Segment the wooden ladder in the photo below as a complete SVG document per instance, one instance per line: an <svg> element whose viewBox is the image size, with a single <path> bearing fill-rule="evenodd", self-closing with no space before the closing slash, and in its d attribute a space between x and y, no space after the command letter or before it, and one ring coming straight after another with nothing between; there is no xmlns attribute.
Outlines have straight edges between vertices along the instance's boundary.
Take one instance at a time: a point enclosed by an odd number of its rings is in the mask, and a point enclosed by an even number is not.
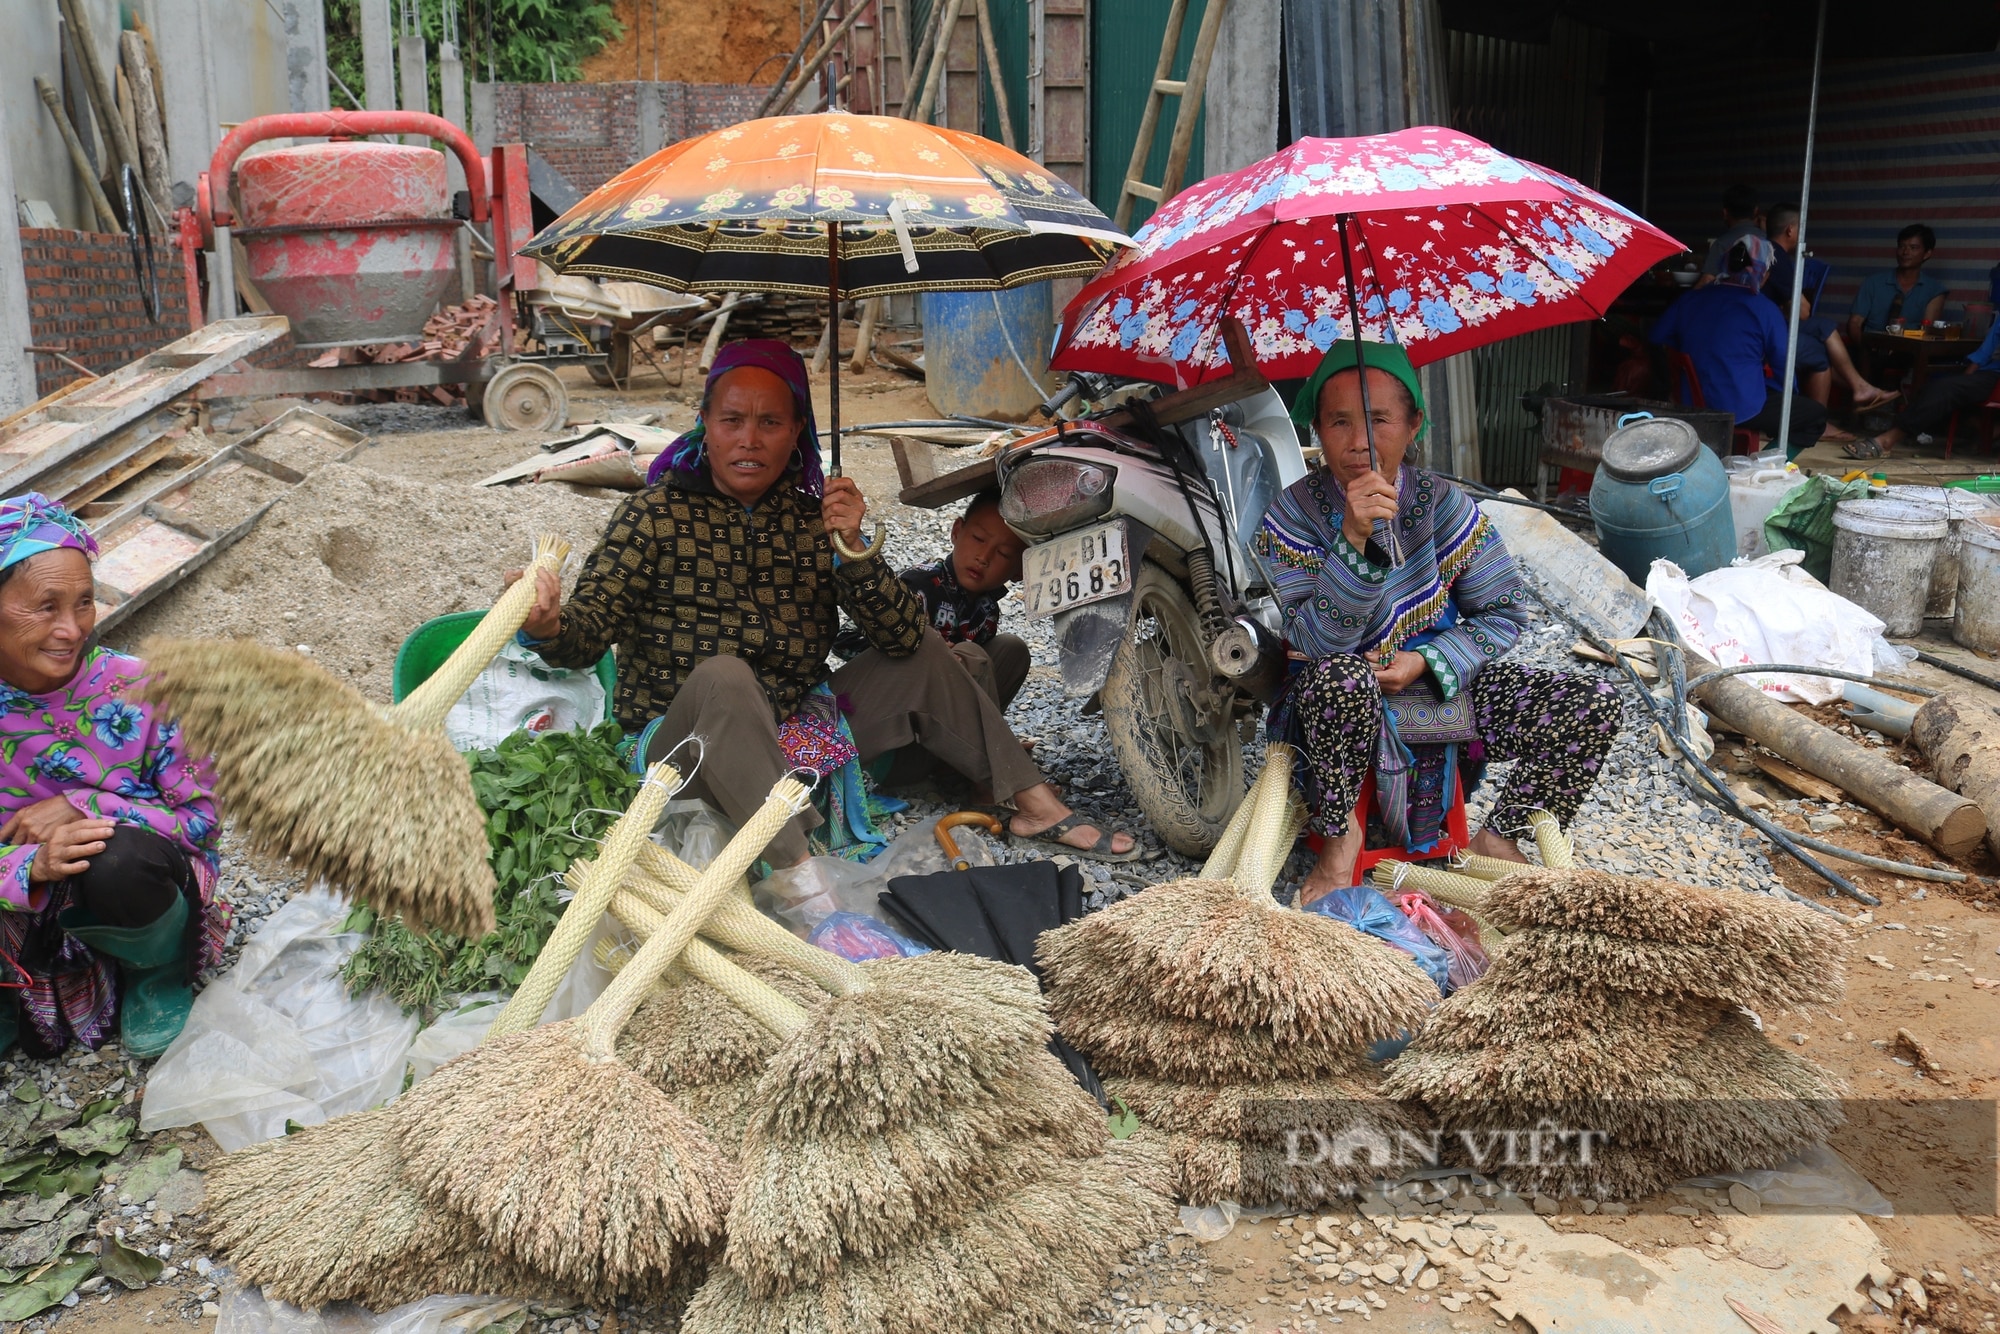
<svg viewBox="0 0 2000 1334"><path fill-rule="evenodd" d="M1115 214L1115 226L1128 231L1134 199L1141 198L1160 204L1179 191L1191 149L1196 122L1201 110L1205 86L1227 0L1207 0L1184 80L1169 77L1184 33L1188 0L1172 0L1160 54ZM1157 187L1142 179L1166 98L1179 98L1163 179Z"/></svg>

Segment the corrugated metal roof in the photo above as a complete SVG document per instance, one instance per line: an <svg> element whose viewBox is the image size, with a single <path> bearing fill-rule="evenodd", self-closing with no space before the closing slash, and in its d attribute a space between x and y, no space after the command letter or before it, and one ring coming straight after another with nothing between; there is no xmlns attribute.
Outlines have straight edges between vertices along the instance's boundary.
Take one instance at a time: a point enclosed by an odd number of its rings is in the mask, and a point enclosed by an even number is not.
<svg viewBox="0 0 2000 1334"><path fill-rule="evenodd" d="M2000 257L2000 66L2000 53L1831 63L1824 70L1807 245L1834 268L1824 312L1844 316L1863 276L1892 267L1895 233L1907 223L1922 222L1936 230L1939 248L1925 270L1952 290L1946 309L1987 297L1989 271ZM1691 243L1720 231L1719 198L1726 184L1740 179L1755 185L1768 203L1796 199L1802 166L1810 70L1803 63L1704 61L1698 65L1662 64L1656 81L1653 203L1654 221Z"/></svg>

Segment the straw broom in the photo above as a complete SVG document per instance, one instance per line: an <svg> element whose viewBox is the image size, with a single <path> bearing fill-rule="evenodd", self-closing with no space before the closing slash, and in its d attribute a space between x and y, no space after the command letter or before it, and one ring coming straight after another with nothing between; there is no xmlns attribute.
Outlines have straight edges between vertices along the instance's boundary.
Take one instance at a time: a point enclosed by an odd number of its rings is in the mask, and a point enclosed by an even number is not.
<svg viewBox="0 0 2000 1334"><path fill-rule="evenodd" d="M432 1203L406 1183L394 1128L406 1108L395 1106L359 1113L231 1155L211 1170L206 1208L212 1237L231 1254L242 1276L280 1298L308 1308L348 1299L382 1310L433 1292L499 1290L525 1296L552 1290L552 1285L525 1267L495 1255L468 1218ZM578 896L587 906L612 891L682 781L667 765L656 765L610 832L594 875L581 878ZM560 951L569 937L559 929L552 937Z"/></svg>
<svg viewBox="0 0 2000 1334"><path fill-rule="evenodd" d="M617 1035L656 982L689 945L701 924L780 829L809 799L807 788L787 778L782 780L658 931L580 1019L497 1037L441 1068L404 1097L396 1130L407 1176L432 1202L470 1218L501 1252L560 1283L592 1292L656 1292L693 1258L721 1239L735 1174L701 1129L652 1084L616 1060Z"/></svg>
<svg viewBox="0 0 2000 1334"><path fill-rule="evenodd" d="M483 814L474 798L467 766L439 730L451 707L525 621L533 605L537 573L560 570L569 545L557 536L542 535L525 576L507 591L439 670L403 702L382 710L308 659L243 640L148 640L141 649L149 671L140 695L182 726L190 752L214 757L217 797L257 850L290 858L311 876L420 930L433 926L470 939L492 930L494 886Z"/></svg>

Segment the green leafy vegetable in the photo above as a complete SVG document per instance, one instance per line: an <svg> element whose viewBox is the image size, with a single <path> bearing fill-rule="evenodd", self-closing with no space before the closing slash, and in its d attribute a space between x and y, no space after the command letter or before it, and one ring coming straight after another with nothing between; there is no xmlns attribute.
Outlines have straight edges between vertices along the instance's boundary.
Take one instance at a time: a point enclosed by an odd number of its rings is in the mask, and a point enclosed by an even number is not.
<svg viewBox="0 0 2000 1334"><path fill-rule="evenodd" d="M11 1268L26 1268L44 1263L62 1252L70 1242L90 1228L90 1213L87 1207L77 1207L55 1219L11 1234L0 1242L0 1266Z"/></svg>
<svg viewBox="0 0 2000 1334"><path fill-rule="evenodd" d="M142 1203L153 1198L159 1190L181 1165L183 1154L181 1148L173 1147L129 1167L118 1179L119 1193L137 1203Z"/></svg>
<svg viewBox="0 0 2000 1334"><path fill-rule="evenodd" d="M16 1321L23 1320L59 1303L96 1270L98 1263L94 1256L72 1256L32 1280L11 1285L0 1291L0 1321Z"/></svg>
<svg viewBox="0 0 2000 1334"><path fill-rule="evenodd" d="M109 1277L129 1290L142 1289L159 1277L165 1265L161 1259L125 1246L114 1238L103 1238L102 1268Z"/></svg>
<svg viewBox="0 0 2000 1334"><path fill-rule="evenodd" d="M496 931L470 942L438 932L419 937L398 919L378 920L363 909L350 917L350 928L371 930L370 938L345 964L342 975L356 994L377 987L404 1006L434 1006L446 993L518 987L563 910L557 895L562 876L576 856L593 854L596 842L628 803L639 782L619 758L621 730L608 722L588 732L513 734L494 749L470 755L474 793L487 814L490 857L496 880Z"/></svg>
<svg viewBox="0 0 2000 1334"><path fill-rule="evenodd" d="M102 1115L85 1124L56 1132L55 1139L59 1147L84 1155L98 1153L113 1155L123 1152L135 1128L135 1122L129 1117Z"/></svg>

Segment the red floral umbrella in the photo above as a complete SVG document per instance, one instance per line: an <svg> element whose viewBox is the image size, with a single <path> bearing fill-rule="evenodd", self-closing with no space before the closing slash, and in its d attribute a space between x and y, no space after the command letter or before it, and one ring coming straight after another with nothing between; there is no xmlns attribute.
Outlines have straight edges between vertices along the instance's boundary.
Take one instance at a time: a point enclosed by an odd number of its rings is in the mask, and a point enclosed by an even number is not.
<svg viewBox="0 0 2000 1334"><path fill-rule="evenodd" d="M1419 127L1387 135L1306 139L1246 169L1201 181L1168 200L1113 263L1068 305L1053 367L1131 376L1186 387L1230 372L1218 327L1223 314L1236 315L1249 332L1260 367L1270 379L1305 377L1338 337L1400 343L1418 365L1550 325L1598 317L1640 273L1686 247L1622 206L1582 184L1450 129Z"/></svg>

